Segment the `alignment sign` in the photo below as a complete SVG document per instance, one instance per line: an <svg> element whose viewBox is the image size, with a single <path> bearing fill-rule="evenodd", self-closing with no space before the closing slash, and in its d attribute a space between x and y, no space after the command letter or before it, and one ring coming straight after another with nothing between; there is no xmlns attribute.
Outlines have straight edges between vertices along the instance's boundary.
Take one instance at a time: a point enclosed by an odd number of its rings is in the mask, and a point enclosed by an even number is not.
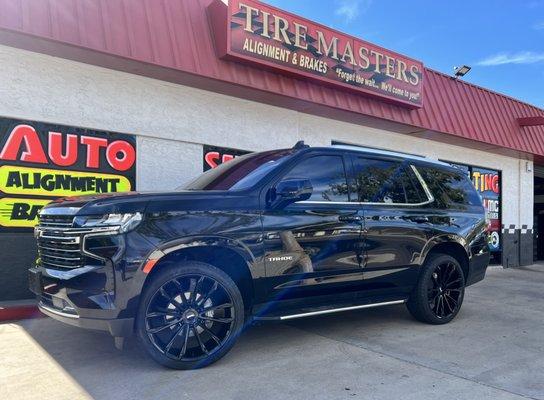
<svg viewBox="0 0 544 400"><path fill-rule="evenodd" d="M134 136L38 122L0 118L0 230L16 228L30 228L36 224L39 211L45 204L58 197L127 191L135 190L136 152L136 142Z"/></svg>

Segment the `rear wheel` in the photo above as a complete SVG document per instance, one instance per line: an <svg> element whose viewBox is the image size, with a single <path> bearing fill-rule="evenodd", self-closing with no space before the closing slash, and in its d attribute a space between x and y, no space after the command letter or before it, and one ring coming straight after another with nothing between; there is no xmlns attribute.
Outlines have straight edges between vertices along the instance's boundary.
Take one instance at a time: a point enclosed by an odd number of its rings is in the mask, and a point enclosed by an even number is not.
<svg viewBox="0 0 544 400"><path fill-rule="evenodd" d="M187 262L161 271L154 277L143 294L138 313L138 334L144 346L153 359L165 366L177 369L191 369L204 367L218 360L232 348L243 326L244 316L243 300L237 286L227 274L211 265L198 262Z"/></svg>
<svg viewBox="0 0 544 400"><path fill-rule="evenodd" d="M407 308L414 317L420 321L432 324L444 324L449 322L456 316L460 309L464 298L465 280L463 271L458 261L454 258L446 254L436 254L430 256L424 267L417 284L407 303Z"/></svg>

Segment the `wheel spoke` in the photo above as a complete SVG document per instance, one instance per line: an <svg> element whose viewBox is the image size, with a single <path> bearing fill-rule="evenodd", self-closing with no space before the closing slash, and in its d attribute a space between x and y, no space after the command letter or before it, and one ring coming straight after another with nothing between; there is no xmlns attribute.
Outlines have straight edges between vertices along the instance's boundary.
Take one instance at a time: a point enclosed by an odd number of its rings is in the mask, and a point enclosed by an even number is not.
<svg viewBox="0 0 544 400"><path fill-rule="evenodd" d="M216 322L220 323L224 323L226 324L230 323L235 319L231 318L217 318L211 317L204 315L199 316L199 318L203 320Z"/></svg>
<svg viewBox="0 0 544 400"><path fill-rule="evenodd" d="M171 327L181 322L179 319L161 326L148 329L148 333L153 334L157 333L163 330Z"/></svg>
<svg viewBox="0 0 544 400"><path fill-rule="evenodd" d="M213 285L211 289L208 292L203 298L203 299L199 301L198 305L204 305L206 302L217 289L218 288L218 284L215 280Z"/></svg>
<svg viewBox="0 0 544 400"><path fill-rule="evenodd" d="M186 327L184 334L184 339L183 345L181 349L179 354L178 359L181 359L185 354L186 353L190 330L188 326Z"/></svg>
<svg viewBox="0 0 544 400"><path fill-rule="evenodd" d="M146 317L149 318L157 317L162 316L177 316L177 314L175 311L171 310L167 310L163 311L159 310L159 311L152 312L147 314Z"/></svg>
<svg viewBox="0 0 544 400"><path fill-rule="evenodd" d="M451 300L453 304L452 312L454 311L457 306L458 302L458 301L448 294L445 294L446 297L451 299Z"/></svg>
<svg viewBox="0 0 544 400"><path fill-rule="evenodd" d="M444 304L446 305L449 311L448 310L447 315L450 315L453 311L454 309L450 304L445 294L444 293L443 298Z"/></svg>
<svg viewBox="0 0 544 400"><path fill-rule="evenodd" d="M193 326L192 329L193 332L203 352L207 355L209 354L209 352L206 348L204 344L201 339L197 329Z"/></svg>
<svg viewBox="0 0 544 400"><path fill-rule="evenodd" d="M203 324L199 326L201 327L201 328L210 335L210 337L218 344L216 345L221 345L221 340L209 329Z"/></svg>
<svg viewBox="0 0 544 400"><path fill-rule="evenodd" d="M195 300L196 296L196 292L197 282L195 278L191 278L190 280L189 295L189 299L188 301L191 305Z"/></svg>
<svg viewBox="0 0 544 400"><path fill-rule="evenodd" d="M461 280L463 279L459 278L453 281L448 282L445 287L448 288L455 284L460 283L463 281Z"/></svg>
<svg viewBox="0 0 544 400"><path fill-rule="evenodd" d="M202 313L206 313L206 312L219 310L220 309L231 308L234 306L230 303L225 303L223 304L209 307L202 310Z"/></svg>
<svg viewBox="0 0 544 400"><path fill-rule="evenodd" d="M180 333L186 326L185 324L182 324L174 334L168 343L165 348L165 353L168 353L170 350L175 340L178 336Z"/></svg>
<svg viewBox="0 0 544 400"><path fill-rule="evenodd" d="M182 304L182 305L186 305L187 304L187 300L185 296L185 292L181 285L177 280L178 279L173 279L173 282L176 287L179 291L180 296Z"/></svg>

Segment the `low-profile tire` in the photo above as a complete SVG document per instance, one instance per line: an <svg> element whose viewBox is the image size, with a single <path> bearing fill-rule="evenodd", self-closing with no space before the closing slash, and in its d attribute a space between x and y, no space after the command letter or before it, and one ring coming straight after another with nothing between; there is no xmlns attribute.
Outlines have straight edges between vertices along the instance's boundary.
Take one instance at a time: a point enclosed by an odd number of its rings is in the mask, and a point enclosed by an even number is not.
<svg viewBox="0 0 544 400"><path fill-rule="evenodd" d="M432 254L425 263L419 277L418 282L406 304L409 311L418 321L436 325L448 323L455 318L459 311L463 302L465 286L465 279L463 271L458 261L450 255L444 254Z"/></svg>
<svg viewBox="0 0 544 400"><path fill-rule="evenodd" d="M167 367L177 369L195 369L207 366L223 357L234 345L242 329L244 322L244 306L242 297L236 284L224 271L206 263L190 261L168 266L162 269L147 282L139 305L136 328L139 338L146 350L155 361Z"/></svg>

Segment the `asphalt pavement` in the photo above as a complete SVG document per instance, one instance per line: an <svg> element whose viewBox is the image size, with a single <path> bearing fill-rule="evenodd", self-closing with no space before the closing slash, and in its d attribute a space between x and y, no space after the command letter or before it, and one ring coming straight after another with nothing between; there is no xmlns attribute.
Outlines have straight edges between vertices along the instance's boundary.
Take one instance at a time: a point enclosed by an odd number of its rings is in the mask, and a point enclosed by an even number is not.
<svg viewBox="0 0 544 400"><path fill-rule="evenodd" d="M464 305L456 320L445 326L430 326L415 321L402 305L334 314L282 323L268 323L250 328L226 357L208 368L192 371L172 371L157 365L146 356L135 338L128 340L124 351L117 351L108 335L67 326L47 318L0 324L0 399L76 399L83 398L106 399L296 399L461 399L544 399L544 264L518 269L491 268L483 282L467 289Z"/></svg>

